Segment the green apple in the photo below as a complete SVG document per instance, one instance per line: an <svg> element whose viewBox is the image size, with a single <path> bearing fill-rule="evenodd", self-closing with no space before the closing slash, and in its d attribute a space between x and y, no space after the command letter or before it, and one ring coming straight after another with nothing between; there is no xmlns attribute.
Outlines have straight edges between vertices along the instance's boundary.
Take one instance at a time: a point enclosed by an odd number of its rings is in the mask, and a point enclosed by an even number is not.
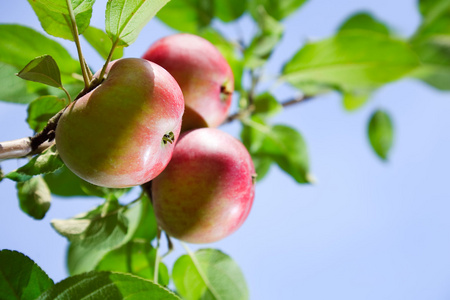
<svg viewBox="0 0 450 300"><path fill-rule="evenodd" d="M140 185L153 179L165 168L171 158L174 146L179 135L184 107L182 92L176 81L166 70L155 64L139 58L127 58L114 61L108 66L105 80L96 88L67 107L58 123L56 130L56 143L59 154L68 168L84 180L99 186L120 188Z"/></svg>
<svg viewBox="0 0 450 300"><path fill-rule="evenodd" d="M202 128L183 133L175 146L172 159L164 171L152 181L152 199L158 224L167 234L180 240L192 243L209 243L217 241L231 234L241 226L249 214L254 198L254 180L255 172L251 157L243 144L229 134L214 128Z"/></svg>

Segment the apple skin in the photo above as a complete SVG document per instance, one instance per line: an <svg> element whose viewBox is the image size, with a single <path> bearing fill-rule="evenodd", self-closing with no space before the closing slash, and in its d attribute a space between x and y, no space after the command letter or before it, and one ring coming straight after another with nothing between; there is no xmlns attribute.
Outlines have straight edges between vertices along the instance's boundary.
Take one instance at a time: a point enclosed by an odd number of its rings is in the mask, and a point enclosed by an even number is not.
<svg viewBox="0 0 450 300"><path fill-rule="evenodd" d="M139 58L127 58L111 62L108 67L106 79L96 88L68 106L59 121L56 130L56 145L61 158L70 170L83 179L93 184L106 187L123 188L142 184L154 178L163 170L170 160L175 143L179 136L184 108L184 102L181 90L174 78L160 66ZM173 133L173 143L163 141L163 135Z"/></svg>
<svg viewBox="0 0 450 300"><path fill-rule="evenodd" d="M182 134L175 147L171 161L163 172L152 181L151 189L155 215L159 226L169 235L180 240L192 243L209 243L217 241L231 234L241 226L249 214L254 198L254 178L255 172L252 160L244 145L238 140L226 133L214 128L202 128L189 131Z"/></svg>
<svg viewBox="0 0 450 300"><path fill-rule="evenodd" d="M213 44L201 37L191 34L182 33L165 37L159 40L152 45L143 56L143 58L158 64L167 70L177 81L182 89L185 101L186 109L183 119L182 132L192 129L204 127L217 127L226 119L231 104L232 96L234 89L234 79L232 71L227 61Z"/></svg>

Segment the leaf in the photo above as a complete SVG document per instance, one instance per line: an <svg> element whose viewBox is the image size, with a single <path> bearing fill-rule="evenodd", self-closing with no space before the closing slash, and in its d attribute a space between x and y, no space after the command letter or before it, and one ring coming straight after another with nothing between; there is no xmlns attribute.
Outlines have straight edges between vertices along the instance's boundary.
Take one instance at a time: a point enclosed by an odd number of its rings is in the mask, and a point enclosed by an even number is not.
<svg viewBox="0 0 450 300"><path fill-rule="evenodd" d="M65 99L61 99L55 96L42 96L32 101L28 107L27 111L28 115L26 120L32 130L36 132L39 132L43 130L47 124L49 119L63 109L66 105Z"/></svg>
<svg viewBox="0 0 450 300"><path fill-rule="evenodd" d="M56 145L54 145L47 149L41 154L34 157L25 165L7 174L5 177L18 182L25 181L36 175L54 172L55 171L63 166L63 163L58 154L56 149Z"/></svg>
<svg viewBox="0 0 450 300"><path fill-rule="evenodd" d="M22 211L28 215L34 218L39 220L44 218L46 214L50 207L51 199L51 195L49 190L45 182L41 176L36 176L26 181L17 183L16 186L18 193L19 204Z"/></svg>
<svg viewBox="0 0 450 300"><path fill-rule="evenodd" d="M69 8L67 2L67 0L34 0L32 1L37 1L48 9L48 10L62 14L69 14ZM95 0L70 0L71 5L73 10L73 12L75 15L91 10Z"/></svg>
<svg viewBox="0 0 450 300"><path fill-rule="evenodd" d="M70 277L58 283L41 295L37 300L48 300L79 299L92 300L99 299L131 299L176 300L180 298L167 289L150 281L146 280L127 274L108 272L90 272Z"/></svg>
<svg viewBox="0 0 450 300"><path fill-rule="evenodd" d="M146 200L140 201L135 205L123 212L123 214L126 218L128 222L128 229L126 235L119 241L115 247L109 249L97 247L95 243L94 243L87 247L81 242L72 242L68 249L67 262L68 270L71 275L80 274L80 273L94 270L99 261L110 251L115 248L122 246L129 241L135 236L137 229L144 225L143 217L145 214L144 210L147 208L144 204Z"/></svg>
<svg viewBox="0 0 450 300"><path fill-rule="evenodd" d="M249 299L248 289L243 275L239 267L229 256L218 250L212 249L202 249L190 254L192 257L185 255L181 256L175 263L173 267L172 277L177 291L185 300L215 299L226 300L242 300Z"/></svg>
<svg viewBox="0 0 450 300"><path fill-rule="evenodd" d="M419 63L417 57L404 42L387 36L366 31L351 30L342 32L331 38L314 43L308 44L296 54L284 67L283 78L293 85L301 89L303 84L327 86L344 91L349 91L363 89L372 89L400 78L417 67Z"/></svg>
<svg viewBox="0 0 450 300"><path fill-rule="evenodd" d="M374 32L386 35L390 35L390 31L387 25L376 19L368 12L362 12L355 14L349 18L337 29L341 32L347 30L365 30Z"/></svg>
<svg viewBox="0 0 450 300"><path fill-rule="evenodd" d="M78 196L87 196L87 194L81 189L81 185L83 180L77 176L65 166L64 166L52 173L46 174L45 173L44 178L52 194L59 196L67 197Z"/></svg>
<svg viewBox="0 0 450 300"><path fill-rule="evenodd" d="M0 62L6 63L19 69L23 68L30 60L43 54L51 55L53 58L60 67L63 82L76 82L79 81L72 76L75 73L80 74L81 72L78 61L73 59L67 51L58 43L50 39L30 28L18 25L2 24L0 26Z"/></svg>
<svg viewBox="0 0 450 300"><path fill-rule="evenodd" d="M74 41L74 34L73 36L71 21L66 3L63 4L62 11L55 11L51 9L55 6L51 4L49 5L46 0L28 0L29 3L38 17L42 27L48 34L58 37ZM92 6L94 1L90 1L90 8L86 6L87 10L74 12L76 25L78 30L78 34L82 34L86 30L89 25L92 14Z"/></svg>
<svg viewBox="0 0 450 300"><path fill-rule="evenodd" d="M214 2L209 0L177 0L175 1L171 1L160 10L157 15L158 19L160 20L170 27L179 31L198 34L210 24L214 16Z"/></svg>
<svg viewBox="0 0 450 300"><path fill-rule="evenodd" d="M136 40L141 30L169 0L108 0L106 11L106 32L112 41L119 46L128 46Z"/></svg>
<svg viewBox="0 0 450 300"><path fill-rule="evenodd" d="M273 162L272 158L269 156L259 154L255 154L251 156L255 167L256 177L256 181L260 181L261 180L267 175Z"/></svg>
<svg viewBox="0 0 450 300"><path fill-rule="evenodd" d="M80 181L80 186L84 193L88 195L103 198L110 200L116 200L118 199L132 189L130 188L110 188L98 186L90 183L83 180Z"/></svg>
<svg viewBox="0 0 450 300"><path fill-rule="evenodd" d="M34 300L45 291L53 286L53 282L43 270L33 261L28 257L21 253L16 251L6 250L0 250L0 291L1 299L6 300L18 300Z"/></svg>
<svg viewBox="0 0 450 300"><path fill-rule="evenodd" d="M146 193L144 193L139 203L141 207L140 210L141 211L140 220L139 224L133 236L134 239L142 239L150 242L151 241L156 238L157 232L158 231L157 226L156 218L154 212L153 206L151 202Z"/></svg>
<svg viewBox="0 0 450 300"><path fill-rule="evenodd" d="M262 118L272 117L282 111L283 107L276 99L273 95L267 92L260 94L254 98L254 108L255 106L253 113L257 115Z"/></svg>
<svg viewBox="0 0 450 300"><path fill-rule="evenodd" d="M247 67L252 68L256 68L264 65L266 61L270 56L273 50L278 44L282 37L284 29L282 25L277 20L273 18L265 11L263 7L260 7L260 11L257 17L257 21L260 31L253 39L249 47L245 50L244 57L244 63Z"/></svg>
<svg viewBox="0 0 450 300"><path fill-rule="evenodd" d="M92 47L99 53L102 58L106 60L112 47L112 43L107 34L103 30L90 26L84 31L83 36ZM123 48L117 48L113 53L112 60L120 59L123 55Z"/></svg>
<svg viewBox="0 0 450 300"><path fill-rule="evenodd" d="M23 68L17 75L19 77L26 80L42 83L50 86L57 87L62 87L60 71L56 63L52 57L48 55L44 55L34 59Z"/></svg>
<svg viewBox="0 0 450 300"><path fill-rule="evenodd" d="M368 135L370 143L372 148L375 152L381 159L386 160L389 152L391 148L393 141L393 125L390 117L388 113L382 110L378 110L373 113L370 119L368 126Z"/></svg>
<svg viewBox="0 0 450 300"><path fill-rule="evenodd" d="M120 208L119 204L114 201L108 201L106 204L102 205L85 215L65 220L52 220L51 225L57 232L72 242L77 242L81 247L88 248L106 249L109 250L119 245L123 240L127 234L128 228L128 220L124 214L124 208Z"/></svg>
<svg viewBox="0 0 450 300"><path fill-rule="evenodd" d="M361 91L348 92L344 92L343 95L343 104L344 108L348 111L352 111L356 110L360 108L367 102L371 95L371 91L369 90L359 90Z"/></svg>
<svg viewBox="0 0 450 300"><path fill-rule="evenodd" d="M96 267L96 271L111 271L128 273L153 281L154 277L156 254L156 249L152 247L149 243L137 240L135 241L131 241L124 245L106 254ZM165 286L169 285L169 276L167 267L162 263L160 263L158 269L158 284Z"/></svg>
<svg viewBox="0 0 450 300"><path fill-rule="evenodd" d="M284 1L276 0L249 0L249 9L253 17L257 20L260 12L259 7L261 6L274 18L279 21L285 18L294 12L308 0L282 0Z"/></svg>
<svg viewBox="0 0 450 300"><path fill-rule="evenodd" d="M227 22L233 21L243 15L246 10L247 6L247 0L232 0L222 1L210 1L214 3L214 15L222 21Z"/></svg>
<svg viewBox="0 0 450 300"><path fill-rule="evenodd" d="M25 104L30 102L38 96L38 94L27 90L27 83L14 75L20 70L15 67L5 63L0 62L0 82L2 82L2 86L0 89L0 100L8 102Z"/></svg>

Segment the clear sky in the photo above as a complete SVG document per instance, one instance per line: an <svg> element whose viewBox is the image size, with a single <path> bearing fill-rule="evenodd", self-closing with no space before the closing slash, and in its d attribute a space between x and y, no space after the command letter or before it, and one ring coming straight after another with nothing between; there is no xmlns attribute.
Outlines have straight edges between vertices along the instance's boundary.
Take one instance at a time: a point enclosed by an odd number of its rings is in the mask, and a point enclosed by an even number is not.
<svg viewBox="0 0 450 300"><path fill-rule="evenodd" d="M241 267L246 277L252 300L295 299L321 300L338 299L353 300L450 299L450 191L449 187L450 119L450 93L440 92L416 80L403 80L388 85L377 91L365 107L354 113L345 112L340 102L340 96L333 93L287 109L272 121L293 126L301 131L308 145L312 172L317 179L316 185L299 185L277 168L272 166L270 174L257 185L255 203L248 219L239 231L220 242L202 246L218 248L233 257ZM308 39L316 40L332 35L341 22L353 13L363 10L369 11L392 27L401 36L410 36L421 21L414 0L339 0L310 0L302 9L285 21L286 34L269 67L267 76L275 75L283 63ZM31 257L56 281L66 278L65 263L66 240L51 229L49 220L67 218L98 205L101 201L81 199L55 199L44 221L34 221L19 210L13 182L5 180L0 183L0 247L20 251ZM387 109L394 118L395 142L388 163L381 162L371 151L366 136L366 127L369 116L377 108ZM0 141L32 135L25 122L26 106L0 103ZM27 2L23 1L2 1L0 5L0 22L25 24L40 29L39 24ZM144 29L135 44L125 50L125 56L138 58L153 41L172 32L153 20ZM106 1L96 0L92 25L103 27L103 12ZM102 60L84 44L88 62L95 70L101 66ZM164 261L170 266L185 251L176 243L176 251ZM282 100L293 96L291 89L281 88L274 91ZM24 161L8 161L1 165L7 171L20 166ZM221 128L237 136L240 128L236 122ZM244 18L241 23L244 32L250 32L249 21ZM69 42L64 42L69 50L75 55L75 47Z"/></svg>

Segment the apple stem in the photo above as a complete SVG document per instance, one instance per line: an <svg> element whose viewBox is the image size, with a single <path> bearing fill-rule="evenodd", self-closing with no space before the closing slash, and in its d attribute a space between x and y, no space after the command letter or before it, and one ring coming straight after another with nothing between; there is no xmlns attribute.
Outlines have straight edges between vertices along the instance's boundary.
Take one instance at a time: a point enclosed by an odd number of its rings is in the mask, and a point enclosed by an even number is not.
<svg viewBox="0 0 450 300"><path fill-rule="evenodd" d="M200 264L196 256L185 243L180 241L181 244L186 251L190 257L201 278L202 278L205 284L210 291L214 298L220 300L221 298L220 296L209 281L207 277L202 269Z"/></svg>

